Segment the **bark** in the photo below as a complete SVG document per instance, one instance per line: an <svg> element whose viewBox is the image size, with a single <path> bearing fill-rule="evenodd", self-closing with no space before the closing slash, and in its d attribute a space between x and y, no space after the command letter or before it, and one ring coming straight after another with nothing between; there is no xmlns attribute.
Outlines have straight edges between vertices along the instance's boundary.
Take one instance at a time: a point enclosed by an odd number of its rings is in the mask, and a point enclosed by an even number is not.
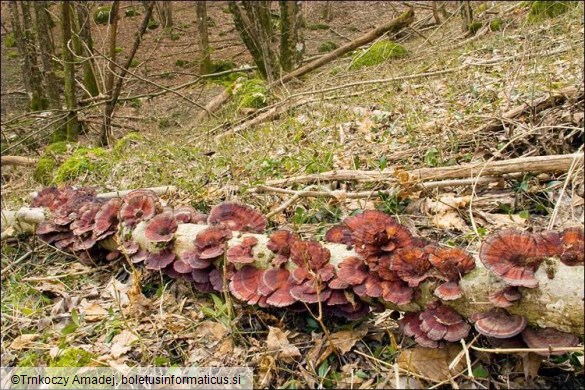
<svg viewBox="0 0 585 390"><path fill-rule="evenodd" d="M163 28L170 28L173 26L172 11L172 1L161 1L157 3L157 14L158 12L160 22Z"/></svg>
<svg viewBox="0 0 585 390"><path fill-rule="evenodd" d="M66 107L69 112L66 119L66 140L69 141L77 142L80 130L80 124L77 117L77 105L74 62L73 55L69 47L69 43L71 40L71 10L70 1L64 1L62 4L62 47L64 67L64 73L65 95Z"/></svg>
<svg viewBox="0 0 585 390"><path fill-rule="evenodd" d="M301 63L304 44L299 38L299 23L300 7L299 2L293 1L279 0L280 12L281 33L280 44L280 64L283 71L289 72Z"/></svg>
<svg viewBox="0 0 585 390"><path fill-rule="evenodd" d="M33 29L32 19L28 2L17 2L11 1L9 4L12 28L19 52L23 59L22 64L22 70L24 83L28 98L28 105L30 110L34 111L46 109L48 105L43 87L42 78L42 74L38 64L37 58L36 39ZM19 4L22 11L22 21L19 10Z"/></svg>
<svg viewBox="0 0 585 390"><path fill-rule="evenodd" d="M2 166L9 166L13 165L20 166L34 166L37 162L37 160L33 158L18 156L1 156L0 158L0 162Z"/></svg>
<svg viewBox="0 0 585 390"><path fill-rule="evenodd" d="M76 7L78 31L81 48L79 55L85 57L82 62L83 74L83 84L90 96L99 96L99 91L95 68L96 70L93 49L93 41L91 33L91 20L87 2L77 2Z"/></svg>
<svg viewBox="0 0 585 390"><path fill-rule="evenodd" d="M105 80L105 94L110 98L104 109L104 122L100 137L100 144L103 146L107 146L111 137L111 116L114 110L114 106L111 102L113 98L114 79L116 74L116 49L117 29L119 9L119 2L114 0L110 10L108 32L108 62Z"/></svg>
<svg viewBox="0 0 585 390"><path fill-rule="evenodd" d="M471 6L470 1L466 0L467 1L460 1L461 10L462 26L462 30L464 31L468 31L470 26L473 22L473 14Z"/></svg>
<svg viewBox="0 0 585 390"><path fill-rule="evenodd" d="M231 97L233 92L231 88L225 88L221 93L217 95L210 101L206 105L204 109L197 114L195 121L196 124L202 121L206 118L212 113L218 110L221 105L227 101Z"/></svg>
<svg viewBox="0 0 585 390"><path fill-rule="evenodd" d="M275 180L269 180L265 184L271 186L289 185L295 183L306 183L345 180L368 182L400 182L404 184L411 184L417 181L421 182L429 180L463 179L477 177L478 175L490 177L519 172L531 172L535 173L550 172L567 172L575 160L583 160L583 153L573 153L575 154L526 157L498 161L469 163L456 166L429 168L420 168L409 171L399 171L392 169L387 169L380 171L340 170L333 171ZM397 179L397 175L402 176Z"/></svg>
<svg viewBox="0 0 585 390"><path fill-rule="evenodd" d="M141 42L143 35L147 28L154 7L155 1L150 1L133 45L124 65L121 70L120 74L117 75L118 79L115 87L110 94L110 100L106 103L104 124L102 130L101 142L103 146L110 144L111 132L111 122L117 101L120 94L124 79ZM111 61L109 65L116 66ZM114 44L114 51L115 49L115 42Z"/></svg>
<svg viewBox="0 0 585 390"><path fill-rule="evenodd" d="M332 5L332 1L329 0L325 1L325 2L322 14L322 18L329 22L333 20Z"/></svg>
<svg viewBox="0 0 585 390"><path fill-rule="evenodd" d="M40 47L40 54L43 70L44 82L46 86L48 101L48 108L57 109L61 108L59 88L58 87L58 80L55 75L53 61L52 59L55 54L54 46L51 40L52 33L49 26L48 5L48 1L38 1L33 3L35 11L35 19Z"/></svg>
<svg viewBox="0 0 585 390"><path fill-rule="evenodd" d="M433 0L432 3L432 10L433 16L437 25L440 25L442 22L438 11L437 4L437 0Z"/></svg>
<svg viewBox="0 0 585 390"><path fill-rule="evenodd" d="M351 42L307 64L306 64L287 74L280 79L270 84L270 88L301 76L322 66L347 53L354 50L359 47L372 41L388 32L396 32L409 25L414 21L414 12L412 8L401 15L387 23L380 26Z"/></svg>
<svg viewBox="0 0 585 390"><path fill-rule="evenodd" d="M207 26L207 7L205 1L196 1L196 10L197 24L199 37L198 42L200 55L199 64L199 72L201 75L211 73L212 71L211 53L209 45L209 38Z"/></svg>
<svg viewBox="0 0 585 390"><path fill-rule="evenodd" d="M584 333L584 305L583 307L585 275L583 266L566 266L556 259L551 259L544 262L535 275L540 285L533 289L521 288L523 297L520 302L506 309L511 313L524 316L531 325L541 327L552 327L562 331L580 334ZM476 269L464 276L460 283L464 296L460 300L443 302L451 306L461 314L468 318L475 313L487 311L492 307L488 299L490 293L501 289L503 285L498 278L487 270L476 257ZM28 231L36 224L51 217L43 208L23 208L17 211L2 211L3 226ZM253 251L255 261L253 265L257 268L268 268L274 254L266 247L269 237L263 234L235 234L226 246L231 247L241 242L243 236L254 236L259 240ZM437 299L432 294L437 282L427 280L421 284L413 302L406 305L395 305L388 302L380 301L388 308L404 311L420 311L429 303ZM190 224L179 224L172 250L179 255L184 251L194 249L194 237L208 225ZM345 245L327 243L323 245L331 251L330 263L337 267L342 260L350 256L359 256ZM140 222L132 233L132 237L146 250L158 252L157 245L145 238L144 233L146 223ZM111 247L112 243L105 242L104 246Z"/></svg>

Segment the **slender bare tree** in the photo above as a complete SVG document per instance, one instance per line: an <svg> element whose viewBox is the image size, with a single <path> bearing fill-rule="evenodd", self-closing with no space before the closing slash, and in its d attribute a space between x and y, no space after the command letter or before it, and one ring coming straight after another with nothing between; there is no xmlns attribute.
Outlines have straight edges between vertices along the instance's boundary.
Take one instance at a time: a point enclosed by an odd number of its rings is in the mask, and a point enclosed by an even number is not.
<svg viewBox="0 0 585 390"><path fill-rule="evenodd" d="M65 97L67 110L69 111L66 120L66 140L77 142L81 126L77 117L77 105L75 75L75 66L73 54L70 45L72 35L71 8L71 1L62 1L61 23L62 27L62 50L64 73Z"/></svg>
<svg viewBox="0 0 585 390"><path fill-rule="evenodd" d="M206 74L211 72L212 66L209 43L209 39L207 25L207 7L205 1L196 1L196 11L197 23L199 38L198 42L199 46L200 55L199 64L199 68L200 74Z"/></svg>

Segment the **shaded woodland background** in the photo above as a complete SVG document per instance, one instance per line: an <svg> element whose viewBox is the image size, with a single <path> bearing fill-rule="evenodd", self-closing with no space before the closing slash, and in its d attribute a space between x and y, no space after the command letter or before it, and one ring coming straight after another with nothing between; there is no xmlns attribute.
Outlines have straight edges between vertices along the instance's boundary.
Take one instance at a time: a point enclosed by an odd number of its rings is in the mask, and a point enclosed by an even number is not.
<svg viewBox="0 0 585 390"><path fill-rule="evenodd" d="M165 185L178 187L168 198L168 205L190 205L204 212L224 199L249 203L269 216L272 227L288 226L305 236L321 238L328 227L359 209L379 209L396 216L420 235L476 251L482 236L503 228L536 229L583 225L583 164L570 164L564 173L541 172L533 165L530 173L511 172L483 181L465 177L437 184L443 177L430 175L426 187L400 174L419 168L441 168L477 162L583 153L583 3L560 2L204 2L2 2L2 207L16 208L30 201L29 193L48 185L93 185L102 192ZM340 358L328 350L321 326L311 317L240 307L232 319L221 297L196 294L188 284L104 267L91 271L49 247L19 235L2 243L2 292L2 365L147 364L253 365L258 387L395 387L395 373L402 387L450 386L511 388L518 387L583 387L583 354L578 352L546 359L530 354L499 354L472 350L473 377L446 368L460 349L445 349L432 356L417 356L411 341L397 334L397 312L377 313L362 323L326 322L345 352ZM135 311L118 311L119 293L136 300L135 280L144 282ZM358 172L354 177L319 180L336 169ZM420 362L418 371L402 369L406 358ZM395 19L403 21L394 30L374 32ZM362 171L381 173L371 181L359 177ZM481 339L476 346L493 347ZM395 177L383 176L392 167Z"/></svg>

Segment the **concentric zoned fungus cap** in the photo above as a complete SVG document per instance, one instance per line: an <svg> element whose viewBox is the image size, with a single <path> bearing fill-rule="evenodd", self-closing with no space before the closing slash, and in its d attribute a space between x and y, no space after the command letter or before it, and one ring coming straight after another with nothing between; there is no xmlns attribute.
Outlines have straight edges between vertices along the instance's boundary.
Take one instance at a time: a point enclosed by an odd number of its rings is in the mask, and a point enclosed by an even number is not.
<svg viewBox="0 0 585 390"><path fill-rule="evenodd" d="M187 262L192 268L197 269L204 269L208 268L211 264L211 259L201 259L199 255L199 251L196 249L191 249L182 252L180 256L182 261Z"/></svg>
<svg viewBox="0 0 585 390"><path fill-rule="evenodd" d="M309 241L297 239L293 239L291 245L291 260L300 267L307 267L314 271L318 270L328 263L330 258L330 251L319 243L315 241Z"/></svg>
<svg viewBox="0 0 585 390"><path fill-rule="evenodd" d="M325 237L325 241L333 243L337 243L341 244L352 245L353 243L352 235L351 231L346 226L342 225L336 225L331 228L326 232Z"/></svg>
<svg viewBox="0 0 585 390"><path fill-rule="evenodd" d="M357 302L338 305L326 306L323 308L324 312L332 314L332 315L346 319L350 321L355 321L364 318L370 311L370 307L366 304L360 301L355 301Z"/></svg>
<svg viewBox="0 0 585 390"><path fill-rule="evenodd" d="M145 237L152 242L169 242L173 239L174 235L178 228L178 224L172 212L168 211L157 215L148 221L144 233Z"/></svg>
<svg viewBox="0 0 585 390"><path fill-rule="evenodd" d="M331 295L332 291L327 288L325 284L319 284L317 281L309 279L299 285L294 285L290 290L290 295L298 301L310 304L327 301Z"/></svg>
<svg viewBox="0 0 585 390"><path fill-rule="evenodd" d="M232 238L232 232L226 227L221 225L209 227L199 232L196 237L195 244L199 252L199 259L210 259L218 257L224 253L224 243Z"/></svg>
<svg viewBox="0 0 585 390"><path fill-rule="evenodd" d="M381 280L380 284L382 288L382 298L386 301L399 305L407 304L411 302L414 294L414 290L401 280L391 281Z"/></svg>
<svg viewBox="0 0 585 390"><path fill-rule="evenodd" d="M413 337L418 344L424 347L429 348L439 348L445 344L436 340L430 339L425 332L421 330L420 326L422 322L419 317L420 313L407 313L399 322L400 327L402 331L405 335L409 337Z"/></svg>
<svg viewBox="0 0 585 390"><path fill-rule="evenodd" d="M510 286L501 290L493 292L489 296L489 301L495 305L493 306L504 308L511 306L522 298L522 295L518 288L514 286Z"/></svg>
<svg viewBox="0 0 585 390"><path fill-rule="evenodd" d="M534 288L538 286L538 281L535 279L534 274L544 259L539 253L539 249L534 236L529 233L509 229L500 232L490 237L483 242L480 251L480 258L486 268L504 280L508 285Z"/></svg>
<svg viewBox="0 0 585 390"><path fill-rule="evenodd" d="M262 214L248 206L240 204L227 202L216 206L211 211L208 220L209 224L217 224L221 223L226 226L231 230L236 231L243 231L247 232L260 233L264 232L268 220Z"/></svg>
<svg viewBox="0 0 585 390"><path fill-rule="evenodd" d="M244 237L241 243L230 248L228 250L226 254L227 260L232 263L250 264L254 262L253 247L259 242L256 238L252 236Z"/></svg>
<svg viewBox="0 0 585 390"><path fill-rule="evenodd" d="M103 202L99 201L95 200L97 201L92 202L88 202L79 208L78 215L76 219L71 223L70 227L73 233L78 236L84 234L93 230L95 221L95 217L101 207Z"/></svg>
<svg viewBox="0 0 585 390"><path fill-rule="evenodd" d="M92 233L86 233L78 236L74 236L74 240L69 247L70 250L75 252L88 250L96 244L96 240L92 238Z"/></svg>
<svg viewBox="0 0 585 390"><path fill-rule="evenodd" d="M39 191L36 196L32 199L31 203L31 207L43 207L47 208L51 211L54 211L58 207L64 203L60 196L62 195L62 191L56 187L46 187Z"/></svg>
<svg viewBox="0 0 585 390"><path fill-rule="evenodd" d="M138 193L129 193L124 199L120 211L119 219L128 227L133 227L137 224L142 221L151 219L157 212L160 207L158 199L154 200L153 197L146 194Z"/></svg>
<svg viewBox="0 0 585 390"><path fill-rule="evenodd" d="M471 320L476 320L474 325L476 330L480 333L486 336L498 338L507 338L515 336L524 330L527 325L527 321L523 316L517 315L510 315L505 309L495 308L487 312L475 315L471 317Z"/></svg>
<svg viewBox="0 0 585 390"><path fill-rule="evenodd" d="M579 344L579 338L575 335L568 333L562 332L552 328L536 329L526 328L522 333L522 338L527 345L531 348L549 348L574 347ZM561 355L567 352L560 350L558 351L535 352L535 353L544 356L557 355Z"/></svg>
<svg viewBox="0 0 585 390"><path fill-rule="evenodd" d="M290 255L290 241L295 235L289 231L285 230L278 230L271 235L267 244L267 248L271 251L277 255L272 261L274 266L279 266L285 263L288 259Z"/></svg>
<svg viewBox="0 0 585 390"><path fill-rule="evenodd" d="M438 305L433 305L424 311L419 315L420 323L420 330L424 332L429 339L438 341L443 340L453 342L458 341L468 336L471 327L455 310L445 305L440 304Z"/></svg>
<svg viewBox="0 0 585 390"><path fill-rule="evenodd" d="M559 233L552 231L544 231L537 233L532 233L535 240L537 249L537 256L543 257L547 257L560 256L563 251L563 246L561 242L561 236Z"/></svg>
<svg viewBox="0 0 585 390"><path fill-rule="evenodd" d="M112 198L105 203L97 213L95 216L95 222L93 232L94 238L99 239L105 238L107 236L115 233L118 222L118 215L122 202L120 198Z"/></svg>
<svg viewBox="0 0 585 390"><path fill-rule="evenodd" d="M391 217L379 211L373 210L368 210L363 213L352 216L345 219L344 223L351 232L353 241L355 245L355 251L362 256L367 257L379 255L385 252L391 252L398 248L411 246L411 236L407 229L400 225Z"/></svg>
<svg viewBox="0 0 585 390"><path fill-rule="evenodd" d="M149 253L145 261L146 268L152 270L161 270L174 261L175 257L175 252L174 254L170 249L166 248L155 254L153 253Z"/></svg>
<svg viewBox="0 0 585 390"><path fill-rule="evenodd" d="M458 282L455 281L451 282L446 282L438 286L434 291L434 295L442 300L449 301L458 299L463 296L463 292L459 286Z"/></svg>
<svg viewBox="0 0 585 390"><path fill-rule="evenodd" d="M256 304L262 296L257 292L264 270L255 268L250 266L244 266L241 270L236 271L229 284L229 291L239 300L252 304Z"/></svg>
<svg viewBox="0 0 585 390"><path fill-rule="evenodd" d="M414 247L415 248L402 248L397 250L392 257L391 269L403 280L408 283L410 287L416 287L424 280L430 276L428 272L431 268L431 264L428 259L428 255L423 249Z"/></svg>
<svg viewBox="0 0 585 390"><path fill-rule="evenodd" d="M584 264L585 249L584 244L584 232L582 228L572 227L564 230L561 234L561 238L563 249L560 259L565 264L571 266Z"/></svg>
<svg viewBox="0 0 585 390"><path fill-rule="evenodd" d="M368 275L368 271L367 267L361 259L357 257L347 257L339 264L339 268L337 272L337 278L349 285L356 285L360 284L364 282Z"/></svg>
<svg viewBox="0 0 585 390"><path fill-rule="evenodd" d="M185 261L181 258L177 258L173 261L172 265L174 270L175 271L180 274L189 274L191 273L193 269L188 262Z"/></svg>
<svg viewBox="0 0 585 390"><path fill-rule="evenodd" d="M429 261L447 281L458 281L464 275L475 268L475 262L469 254L463 250L458 248L447 248L430 246L425 249L429 254Z"/></svg>
<svg viewBox="0 0 585 390"><path fill-rule="evenodd" d="M297 301L290 293L290 289L294 286L289 281L290 272L286 269L280 268L273 268L264 271L257 291L263 296L267 297L266 302L268 305L278 307L285 307L291 305Z"/></svg>

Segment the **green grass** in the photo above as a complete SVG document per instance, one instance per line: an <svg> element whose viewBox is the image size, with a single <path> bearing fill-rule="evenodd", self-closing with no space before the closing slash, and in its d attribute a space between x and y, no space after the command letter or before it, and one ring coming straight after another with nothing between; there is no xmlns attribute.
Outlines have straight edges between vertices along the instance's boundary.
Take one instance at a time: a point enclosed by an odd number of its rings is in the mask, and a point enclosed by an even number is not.
<svg viewBox="0 0 585 390"><path fill-rule="evenodd" d="M355 52L350 68L353 69L360 69L360 68L372 66L380 64L390 59L399 58L406 56L407 52L403 46L387 40L383 40L373 44L371 47L364 51Z"/></svg>

